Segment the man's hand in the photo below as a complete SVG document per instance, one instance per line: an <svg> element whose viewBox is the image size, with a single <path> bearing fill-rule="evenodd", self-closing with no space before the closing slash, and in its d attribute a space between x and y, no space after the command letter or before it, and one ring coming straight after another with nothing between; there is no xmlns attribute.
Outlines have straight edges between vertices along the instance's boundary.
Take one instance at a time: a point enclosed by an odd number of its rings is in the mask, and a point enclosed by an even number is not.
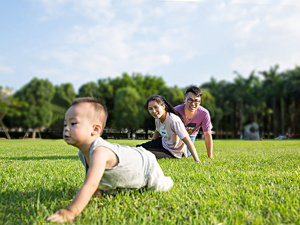
<svg viewBox="0 0 300 225"><path fill-rule="evenodd" d="M48 217L47 220L48 221L60 223L67 222L73 222L73 220L74 220L76 216L75 213L70 211L71 210L65 209L61 209L63 210L60 210Z"/></svg>

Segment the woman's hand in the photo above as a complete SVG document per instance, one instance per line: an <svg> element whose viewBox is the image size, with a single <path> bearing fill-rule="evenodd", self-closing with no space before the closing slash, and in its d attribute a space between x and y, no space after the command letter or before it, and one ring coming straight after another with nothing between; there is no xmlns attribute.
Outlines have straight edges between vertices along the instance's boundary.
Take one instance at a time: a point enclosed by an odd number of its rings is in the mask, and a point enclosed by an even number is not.
<svg viewBox="0 0 300 225"><path fill-rule="evenodd" d="M63 209L61 210L60 210L48 217L47 220L48 221L60 223L67 222L73 222L74 218L75 220L76 215L75 213L67 209Z"/></svg>
<svg viewBox="0 0 300 225"><path fill-rule="evenodd" d="M197 160L197 162L195 159L195 162L200 163L209 163L211 162L201 161Z"/></svg>

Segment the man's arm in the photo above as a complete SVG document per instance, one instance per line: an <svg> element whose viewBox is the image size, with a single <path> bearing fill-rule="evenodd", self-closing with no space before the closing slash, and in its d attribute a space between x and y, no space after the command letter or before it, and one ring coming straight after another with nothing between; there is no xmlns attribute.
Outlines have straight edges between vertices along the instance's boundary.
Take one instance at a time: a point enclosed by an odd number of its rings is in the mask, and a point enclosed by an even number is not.
<svg viewBox="0 0 300 225"><path fill-rule="evenodd" d="M213 158L213 143L212 138L211 131L206 131L208 132L204 132L205 143L207 151L208 158Z"/></svg>

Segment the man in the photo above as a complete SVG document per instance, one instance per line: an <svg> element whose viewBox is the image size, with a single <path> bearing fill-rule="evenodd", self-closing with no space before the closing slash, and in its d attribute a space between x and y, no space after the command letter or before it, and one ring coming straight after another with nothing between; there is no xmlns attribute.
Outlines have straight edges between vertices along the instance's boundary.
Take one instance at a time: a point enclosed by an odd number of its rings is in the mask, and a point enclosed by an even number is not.
<svg viewBox="0 0 300 225"><path fill-rule="evenodd" d="M212 127L210 115L207 109L201 106L200 107L202 93L201 89L195 86L192 86L186 90L184 97L184 104L176 106L175 108L178 112L182 114L186 122L186 129L188 132L193 143L195 140L201 126L204 133L205 144L206 146L208 158L213 158L213 144L211 132ZM191 154L188 149L188 156L192 155Z"/></svg>

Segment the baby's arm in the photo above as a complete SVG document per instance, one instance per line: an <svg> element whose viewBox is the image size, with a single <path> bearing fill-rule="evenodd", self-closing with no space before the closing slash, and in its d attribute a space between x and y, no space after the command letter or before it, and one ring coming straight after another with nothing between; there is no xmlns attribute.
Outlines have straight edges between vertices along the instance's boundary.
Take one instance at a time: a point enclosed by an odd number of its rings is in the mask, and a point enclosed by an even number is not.
<svg viewBox="0 0 300 225"><path fill-rule="evenodd" d="M96 191L103 175L105 168L110 168L114 166L118 163L118 159L116 155L110 150L104 147L97 147L94 151L91 157L90 162L90 166L84 183L80 189L77 193L74 199L67 209L63 210L60 210L47 218L48 222L50 220L53 222L63 222L65 221L72 222L80 213L83 210L90 200L92 196Z"/></svg>

